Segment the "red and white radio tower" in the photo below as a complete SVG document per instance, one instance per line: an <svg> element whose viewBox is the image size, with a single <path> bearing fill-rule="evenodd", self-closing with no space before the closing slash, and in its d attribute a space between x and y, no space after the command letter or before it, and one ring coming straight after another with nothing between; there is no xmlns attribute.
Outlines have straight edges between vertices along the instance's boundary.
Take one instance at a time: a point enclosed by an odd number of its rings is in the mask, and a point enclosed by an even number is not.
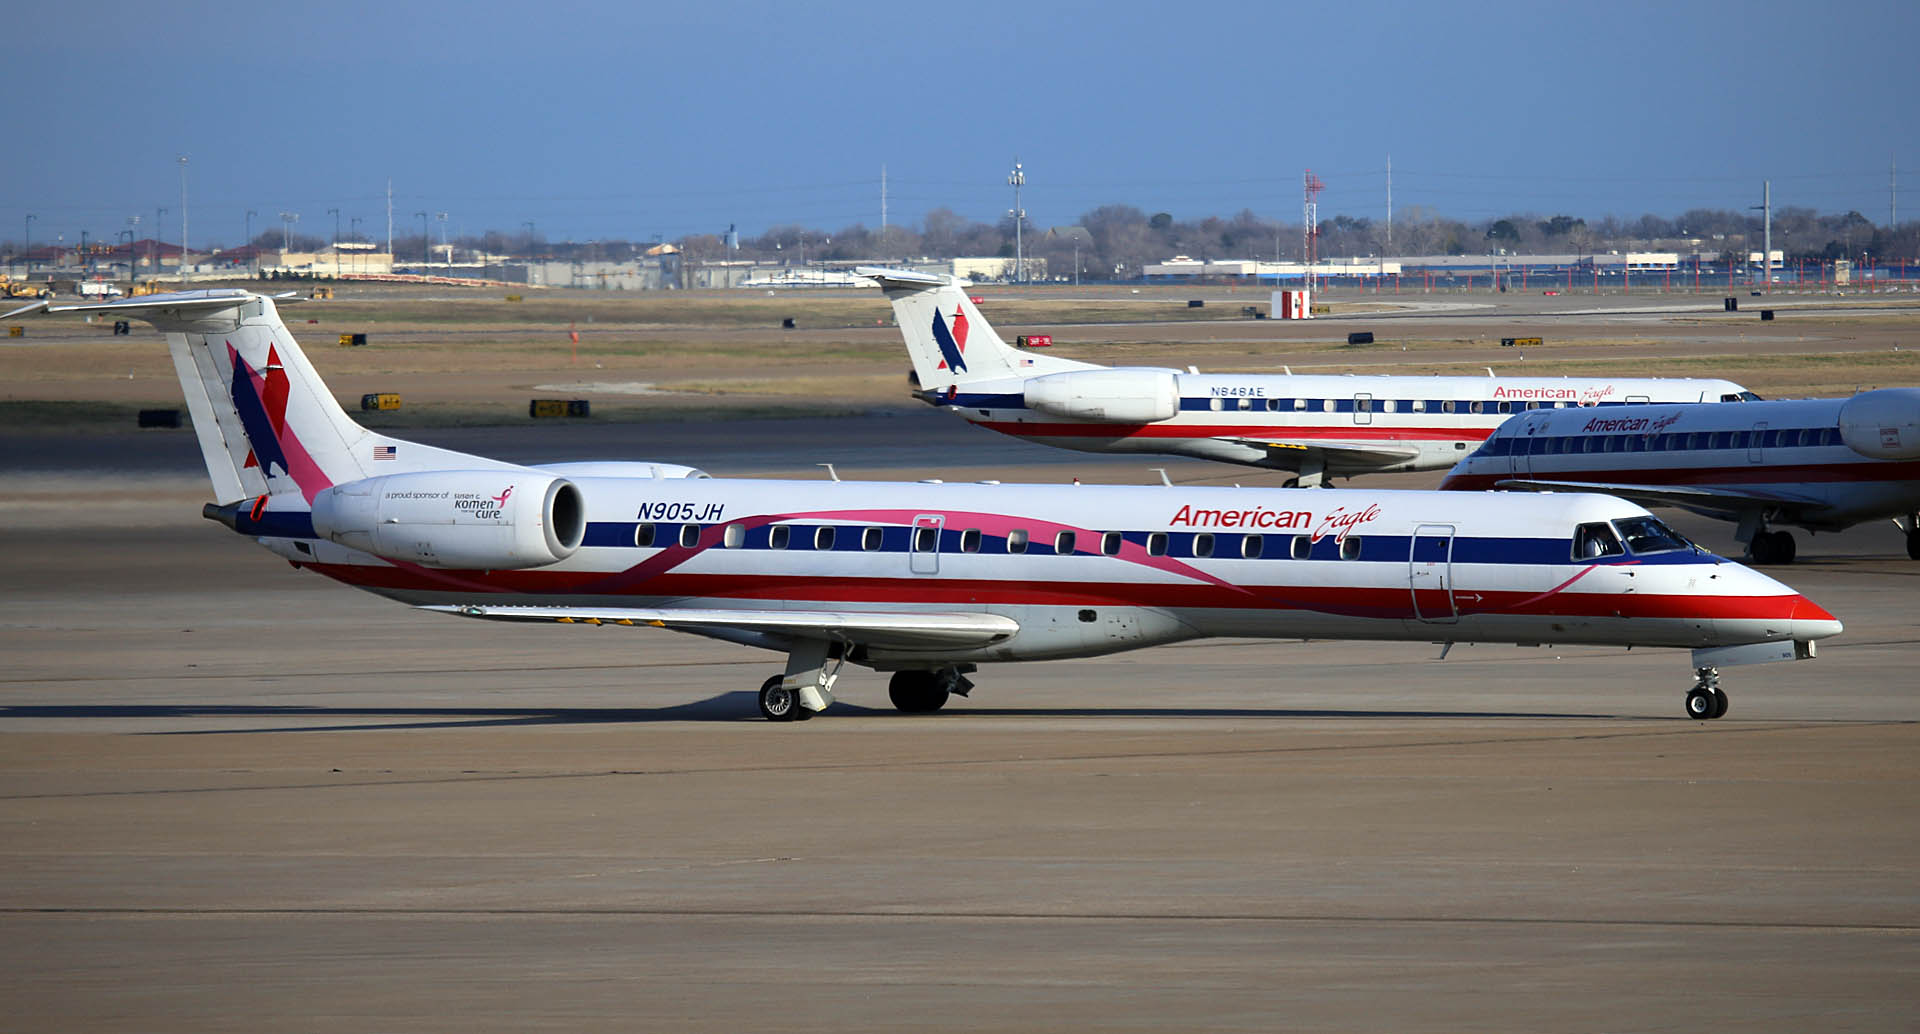
<svg viewBox="0 0 1920 1034"><path fill-rule="evenodd" d="M1304 221L1303 259L1306 266L1305 285L1309 291L1315 290L1315 276L1314 271L1318 256L1317 245L1319 234L1317 222L1317 197L1326 185L1308 169L1304 175Z"/></svg>

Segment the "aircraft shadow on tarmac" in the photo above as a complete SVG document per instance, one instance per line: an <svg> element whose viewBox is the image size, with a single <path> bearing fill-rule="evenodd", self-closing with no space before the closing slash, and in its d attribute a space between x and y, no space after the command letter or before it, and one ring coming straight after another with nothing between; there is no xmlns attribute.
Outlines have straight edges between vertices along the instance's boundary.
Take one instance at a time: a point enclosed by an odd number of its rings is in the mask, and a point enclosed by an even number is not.
<svg viewBox="0 0 1920 1034"><path fill-rule="evenodd" d="M762 721L752 692L732 692L689 703L658 708L484 708L428 707L357 708L248 705L0 705L0 722L10 719L142 719L164 720L279 719L279 724L257 728L161 729L151 734L174 735L466 728L696 721L711 722ZM1180 718L1349 719L1546 719L1625 720L1636 716L1611 714L1542 712L1208 707L961 707L945 713L954 718ZM826 717L885 717L903 720L940 720L940 715L903 715L889 707L869 707L837 702Z"/></svg>

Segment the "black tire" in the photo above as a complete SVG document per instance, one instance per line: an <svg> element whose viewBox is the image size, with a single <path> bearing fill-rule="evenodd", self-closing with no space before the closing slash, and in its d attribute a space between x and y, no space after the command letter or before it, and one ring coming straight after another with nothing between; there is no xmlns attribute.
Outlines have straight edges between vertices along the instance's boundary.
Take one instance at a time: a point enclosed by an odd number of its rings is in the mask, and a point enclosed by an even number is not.
<svg viewBox="0 0 1920 1034"><path fill-rule="evenodd" d="M774 675L764 682L758 693L759 710L766 719L777 722L797 721L800 712L805 710L800 704L797 694L783 688L783 675Z"/></svg>
<svg viewBox="0 0 1920 1034"><path fill-rule="evenodd" d="M1687 693L1684 704L1687 717L1697 720L1709 720L1713 717L1716 704L1713 692L1705 689L1694 689Z"/></svg>
<svg viewBox="0 0 1920 1034"><path fill-rule="evenodd" d="M1920 560L1920 528L1907 533L1906 540L1907 553L1910 559Z"/></svg>
<svg viewBox="0 0 1920 1034"><path fill-rule="evenodd" d="M1723 690L1717 688L1713 690L1714 706L1711 718L1716 719L1724 717L1729 708L1729 698Z"/></svg>
<svg viewBox="0 0 1920 1034"><path fill-rule="evenodd" d="M1776 542L1775 554L1778 558L1777 562L1781 564L1792 564L1797 556L1797 542L1790 532L1782 530L1774 533Z"/></svg>
<svg viewBox="0 0 1920 1034"><path fill-rule="evenodd" d="M949 698L949 691L933 671L900 671L893 675L889 683L889 697L899 711L911 714L930 713L940 710Z"/></svg>
<svg viewBox="0 0 1920 1034"><path fill-rule="evenodd" d="M1763 530L1755 533L1748 545L1748 561L1754 565L1763 566L1774 563L1774 542L1773 533Z"/></svg>

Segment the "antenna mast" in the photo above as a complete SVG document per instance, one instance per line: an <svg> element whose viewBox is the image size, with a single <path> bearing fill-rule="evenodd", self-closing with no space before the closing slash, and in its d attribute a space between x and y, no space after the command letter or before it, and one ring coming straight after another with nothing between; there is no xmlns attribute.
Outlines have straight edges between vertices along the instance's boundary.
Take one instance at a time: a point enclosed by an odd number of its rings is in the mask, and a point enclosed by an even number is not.
<svg viewBox="0 0 1920 1034"><path fill-rule="evenodd" d="M1303 259L1306 266L1305 285L1309 291L1315 290L1315 266L1317 262L1317 244L1319 233L1317 222L1317 197L1326 185L1308 169L1304 174L1304 197L1303 220L1304 224Z"/></svg>

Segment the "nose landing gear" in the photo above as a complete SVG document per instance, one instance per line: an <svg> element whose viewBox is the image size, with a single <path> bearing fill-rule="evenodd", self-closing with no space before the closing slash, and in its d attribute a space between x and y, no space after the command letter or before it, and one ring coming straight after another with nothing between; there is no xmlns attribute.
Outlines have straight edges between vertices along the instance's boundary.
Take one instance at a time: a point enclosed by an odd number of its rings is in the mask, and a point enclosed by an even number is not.
<svg viewBox="0 0 1920 1034"><path fill-rule="evenodd" d="M1686 694L1684 704L1687 717L1699 720L1719 719L1727 713L1729 705L1728 697L1718 684L1719 676L1716 668L1709 666L1696 669L1696 682L1693 688Z"/></svg>

